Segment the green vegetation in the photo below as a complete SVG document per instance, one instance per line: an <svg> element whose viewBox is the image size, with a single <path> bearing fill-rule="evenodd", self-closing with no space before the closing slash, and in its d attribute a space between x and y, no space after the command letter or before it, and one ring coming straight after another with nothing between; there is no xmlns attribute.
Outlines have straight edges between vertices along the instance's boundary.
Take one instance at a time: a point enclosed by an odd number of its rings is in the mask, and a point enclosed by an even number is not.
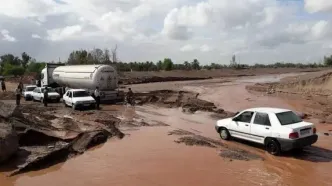
<svg viewBox="0 0 332 186"><path fill-rule="evenodd" d="M174 63L170 58L166 58L155 63L150 61L142 62L130 62L126 63L117 61L116 54L116 49L111 51L111 55L109 49L102 50L97 48L91 51L83 50L76 50L71 52L66 63L71 65L90 64L108 64L116 67L117 71L158 71L163 70L167 71L176 70L195 70L208 69L206 70L231 68L236 69L259 68L315 68L332 66L332 55L328 57L324 57L324 63L287 63L279 62L272 64L256 64L251 66L243 64L237 64L235 60L235 56L233 56L230 65L226 65L214 63L207 65L201 65L197 58L190 61L186 61L181 64ZM28 73L39 73L45 66L46 62L38 62L27 54L28 53L23 52L20 57L9 54L0 55L0 74L7 76L11 75L18 76Z"/></svg>

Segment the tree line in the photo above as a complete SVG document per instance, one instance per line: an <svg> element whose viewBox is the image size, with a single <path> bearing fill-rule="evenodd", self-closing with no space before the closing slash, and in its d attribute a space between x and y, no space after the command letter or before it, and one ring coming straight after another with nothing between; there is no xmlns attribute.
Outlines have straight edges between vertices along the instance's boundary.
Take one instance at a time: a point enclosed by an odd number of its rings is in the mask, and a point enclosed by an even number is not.
<svg viewBox="0 0 332 186"><path fill-rule="evenodd" d="M323 63L293 63L277 62L273 64L253 64L255 65L237 64L235 61L235 55L229 65L214 63L207 65L201 65L197 58L190 61L185 61L181 64L175 63L169 58L165 58L156 62L149 61L143 62L124 62L118 61L116 54L116 49L110 52L108 49L103 50L96 48L90 51L84 50L75 50L70 53L66 63L69 65L98 64L108 64L114 66L119 71L158 71L165 70L163 71L180 70L198 70L205 69L207 70L232 68L236 69L257 68L314 68L332 66L332 55L324 57ZM17 76L27 73L39 73L45 66L46 62L38 62L24 51L19 57L12 54L5 54L0 56L0 74L3 75L8 76L12 75Z"/></svg>

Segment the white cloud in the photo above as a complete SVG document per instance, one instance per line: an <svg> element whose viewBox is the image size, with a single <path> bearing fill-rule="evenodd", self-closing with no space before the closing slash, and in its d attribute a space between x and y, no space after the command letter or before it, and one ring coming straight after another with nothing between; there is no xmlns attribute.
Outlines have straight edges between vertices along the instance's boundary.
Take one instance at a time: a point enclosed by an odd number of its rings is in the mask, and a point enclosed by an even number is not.
<svg viewBox="0 0 332 186"><path fill-rule="evenodd" d="M181 50L179 51L186 52L195 50L195 47L189 44L185 45L179 49Z"/></svg>
<svg viewBox="0 0 332 186"><path fill-rule="evenodd" d="M212 48L208 45L205 44L201 46L200 49L202 52L208 52L212 50Z"/></svg>
<svg viewBox="0 0 332 186"><path fill-rule="evenodd" d="M42 37L37 34L32 34L31 37L37 39L42 39L40 38Z"/></svg>
<svg viewBox="0 0 332 186"><path fill-rule="evenodd" d="M331 12L332 10L332 1L330 0L304 0L305 4L305 8L309 13L324 12Z"/></svg>
<svg viewBox="0 0 332 186"><path fill-rule="evenodd" d="M17 41L16 40L16 38L10 35L9 31L5 29L4 29L2 30L1 31L2 39L6 41L13 42Z"/></svg>
<svg viewBox="0 0 332 186"><path fill-rule="evenodd" d="M170 57L175 61L181 61L198 58L200 62L223 62L227 63L233 54L241 56L241 63L271 62L277 60L286 61L291 60L298 61L310 59L318 60L325 54L329 54L332 41L332 16L316 16L315 12L332 12L332 0L304 0L304 4L295 2L285 2L278 0L172 0L144 0L62 0L63 3L57 3L53 0L13 0L3 4L0 8L0 30L6 28L5 32L0 33L0 51L18 53L29 51L35 58L43 60L57 60L60 55L64 60L73 49L100 47L101 48L111 47L118 43L119 49L119 58L124 61L138 61L157 60L166 57ZM7 45L1 43L8 41L17 41ZM304 52L307 56L297 55ZM31 42L36 47L29 47Z"/></svg>
<svg viewBox="0 0 332 186"><path fill-rule="evenodd" d="M71 25L73 26L68 26L63 28L51 29L53 30L48 30L47 33L48 34L47 39L53 41L59 41L67 39L71 39L72 38L77 37L77 34L80 34L82 30L82 27L79 25Z"/></svg>

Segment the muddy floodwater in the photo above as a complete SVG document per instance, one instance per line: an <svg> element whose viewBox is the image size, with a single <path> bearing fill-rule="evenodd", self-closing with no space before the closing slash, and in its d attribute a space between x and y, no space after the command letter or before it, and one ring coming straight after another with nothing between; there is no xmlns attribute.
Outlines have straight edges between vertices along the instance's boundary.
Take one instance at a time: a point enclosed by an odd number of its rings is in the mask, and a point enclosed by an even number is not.
<svg viewBox="0 0 332 186"><path fill-rule="evenodd" d="M0 186L37 186L41 185L54 186L64 185L77 186L142 185L146 186L167 185L191 186L214 185L263 185L303 185L315 185L319 186L332 185L332 136L323 135L324 131L332 130L332 126L317 126L319 134L319 140L314 146L307 148L300 154L287 153L278 158L268 154L259 146L237 141L222 142L214 128L217 118L208 113L199 111L194 114L185 113L179 108L164 108L153 105L148 105L132 107L128 106L114 106L108 105L102 109L122 111L121 118L131 118L135 113L143 121L148 123L155 122L163 123L170 126L130 128L119 128L126 136L122 139L113 139L61 164L55 165L46 169L30 172L12 177L7 177L5 169L0 175ZM199 98L213 102L219 107L233 112L250 107L263 106L269 106L282 107L297 110L301 110L301 104L275 97L269 97L265 95L251 94L246 91L245 86L251 83L261 82L265 79L269 81L278 81L282 76L275 75L258 78L223 81L216 79L210 80L185 82L155 83L132 86L133 90L153 90L167 87L198 92ZM224 143L222 146L214 148L196 145L191 146L184 143L175 143L182 136L169 134L175 130L186 131L193 135L201 136ZM231 157L226 158L219 155L226 148L241 149L260 157L243 160Z"/></svg>

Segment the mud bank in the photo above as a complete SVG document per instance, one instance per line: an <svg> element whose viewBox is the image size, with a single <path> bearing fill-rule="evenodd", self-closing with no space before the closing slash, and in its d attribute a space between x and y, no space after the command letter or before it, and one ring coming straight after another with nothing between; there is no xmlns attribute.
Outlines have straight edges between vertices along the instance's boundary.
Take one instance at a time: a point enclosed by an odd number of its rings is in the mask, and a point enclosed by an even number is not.
<svg viewBox="0 0 332 186"><path fill-rule="evenodd" d="M165 77L153 76L151 77L144 77L138 78L140 77L134 78L120 78L119 83L120 84L126 85L135 84L154 83L155 82L165 82L178 81L182 81L199 80L212 79L212 77Z"/></svg>
<svg viewBox="0 0 332 186"><path fill-rule="evenodd" d="M49 110L31 105L22 106L18 107L0 102L0 118L7 123L8 126L13 129L13 133L17 133L17 139L19 146L11 156L9 160L1 164L1 169L9 173L10 176L31 170L41 169L63 161L74 156L82 153L91 147L105 142L108 138L113 137L123 138L124 134L118 130L115 126L119 121L118 119L114 118L113 122L105 124L101 123L84 123L76 120L70 117L59 117L53 114L52 113L52 109ZM0 149L4 151L8 149Z"/></svg>
<svg viewBox="0 0 332 186"><path fill-rule="evenodd" d="M158 91L153 91L145 93L139 93L135 94L136 103L139 105L150 104L154 104L163 107L174 108L181 107L183 112L191 113L195 113L197 111L203 111L212 113L217 114L221 117L227 117L232 115L235 113L225 111L224 109L218 108L214 103L207 101L199 99L198 96L199 94L197 93L186 91L162 90L156 90Z"/></svg>
<svg viewBox="0 0 332 186"><path fill-rule="evenodd" d="M192 146L203 146L213 148L221 148L219 155L224 158L231 160L229 161L236 160L242 160L246 161L253 160L264 160L264 158L260 156L245 150L240 149L232 147L230 147L219 140L216 140L193 133L192 132L180 129L169 131L168 135L175 135L180 136L178 140L175 140L176 143L184 143L185 145Z"/></svg>

